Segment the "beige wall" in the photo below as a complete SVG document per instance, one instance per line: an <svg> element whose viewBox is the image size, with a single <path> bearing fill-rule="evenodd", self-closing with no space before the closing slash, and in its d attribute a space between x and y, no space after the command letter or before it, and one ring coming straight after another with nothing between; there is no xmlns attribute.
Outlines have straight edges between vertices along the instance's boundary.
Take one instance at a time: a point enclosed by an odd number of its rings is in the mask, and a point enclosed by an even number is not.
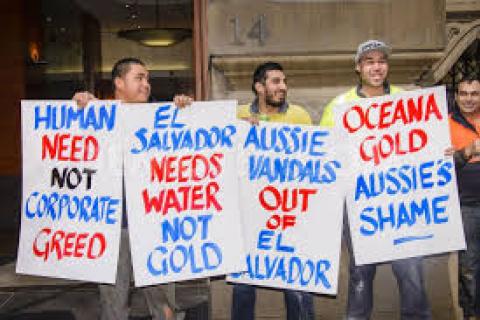
<svg viewBox="0 0 480 320"><path fill-rule="evenodd" d="M232 54L236 55L302 53L300 54L348 52L362 39L379 38L391 43L395 50L441 50L445 44L443 32L445 16L445 1L439 0L332 1L253 0L225 0L223 1L211 1L208 10L209 32L209 50L214 55ZM253 28L261 15L264 16L261 28L265 31L263 41L253 35L259 31L260 24L256 25L257 29ZM238 28L235 33L234 21L236 18Z"/></svg>

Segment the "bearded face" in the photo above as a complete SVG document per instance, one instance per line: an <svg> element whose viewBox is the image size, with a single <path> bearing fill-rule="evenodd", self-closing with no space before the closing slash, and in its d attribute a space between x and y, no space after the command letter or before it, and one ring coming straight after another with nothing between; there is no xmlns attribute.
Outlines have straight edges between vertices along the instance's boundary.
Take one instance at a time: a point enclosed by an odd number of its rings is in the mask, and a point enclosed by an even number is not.
<svg viewBox="0 0 480 320"><path fill-rule="evenodd" d="M260 99L264 98L267 106L270 106L279 108L285 103L287 94L287 87L286 80L285 76L283 72L279 70L270 70L266 72L266 78L263 84L258 83L257 89L257 93Z"/></svg>

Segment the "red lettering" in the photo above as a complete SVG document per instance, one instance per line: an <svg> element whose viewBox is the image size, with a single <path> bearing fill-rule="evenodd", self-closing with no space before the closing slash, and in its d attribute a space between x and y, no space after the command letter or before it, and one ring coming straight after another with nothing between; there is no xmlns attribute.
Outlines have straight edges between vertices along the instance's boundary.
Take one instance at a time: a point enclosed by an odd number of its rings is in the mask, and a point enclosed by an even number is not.
<svg viewBox="0 0 480 320"><path fill-rule="evenodd" d="M395 144L393 139L390 135L386 134L384 134L381 139L378 145L379 145L378 152L379 150L380 157L384 159L391 155L394 150L394 146ZM397 142L399 138L399 136L397 133L396 137L398 137L398 139L396 139Z"/></svg>
<svg viewBox="0 0 480 320"><path fill-rule="evenodd" d="M66 141L64 141L70 139L70 134L64 134L59 136L58 140L57 159L60 161L68 161L69 159L67 155L68 153L68 145Z"/></svg>
<svg viewBox="0 0 480 320"><path fill-rule="evenodd" d="M279 207L281 203L281 199L280 194L276 188L272 186L268 186L266 187L260 191L259 195L259 199L260 203L265 210L271 211L275 210ZM273 195L275 199L275 203L274 205L270 205L265 199L265 192L269 192Z"/></svg>
<svg viewBox="0 0 480 320"><path fill-rule="evenodd" d="M106 241L104 235L100 233L95 233L90 239L88 246L87 253L87 258L90 259L96 259L102 256L105 251L106 247ZM96 250L98 251L96 255L94 253L94 247L96 242L99 246L100 247Z"/></svg>
<svg viewBox="0 0 480 320"><path fill-rule="evenodd" d="M68 257L72 256L73 252L74 244L75 243L74 240L77 234L74 232L70 233L67 233L65 237L65 241L64 245L63 256Z"/></svg>
<svg viewBox="0 0 480 320"><path fill-rule="evenodd" d="M443 118L439 110L435 99L435 95L432 93L433 94L429 95L427 102L426 110L425 121L428 121L430 117L431 114L433 113L437 118L439 120L443 119Z"/></svg>
<svg viewBox="0 0 480 320"><path fill-rule="evenodd" d="M309 196L317 193L317 189L299 189L299 194L302 195L302 204L301 211L304 212L308 210Z"/></svg>
<svg viewBox="0 0 480 320"><path fill-rule="evenodd" d="M417 105L415 105L415 102L413 98L408 99L407 101L407 105L409 117L409 123L413 122L414 120L418 122L419 121L421 121L422 117L423 110L422 105L423 100L423 96L419 96Z"/></svg>
<svg viewBox="0 0 480 320"><path fill-rule="evenodd" d="M176 180L176 176L174 174L176 168L175 168L174 164L177 159L176 155L171 157L168 157L166 161L165 178L165 182L173 182Z"/></svg>
<svg viewBox="0 0 480 320"><path fill-rule="evenodd" d="M296 222L296 216L294 215L284 215L283 217L283 221L282 230L284 230L289 227L295 226Z"/></svg>
<svg viewBox="0 0 480 320"><path fill-rule="evenodd" d="M343 126L347 129L349 133L353 133L360 129L363 125L365 121L365 117L363 113L363 111L361 107L357 105L355 105L346 112L343 116ZM356 127L352 126L349 119L349 115L351 112L355 112L355 113L358 117L358 124Z"/></svg>
<svg viewBox="0 0 480 320"><path fill-rule="evenodd" d="M71 146L71 161L80 161L80 158L76 157L77 153L81 151L81 147L78 145L80 141L81 143L82 137L80 136L74 136L72 137Z"/></svg>
<svg viewBox="0 0 480 320"><path fill-rule="evenodd" d="M48 259L49 253L49 243L47 242L46 241L45 245L41 251L39 248L37 242L39 238L42 234L45 234L46 236L50 235L52 229L48 228L43 228L37 235L34 241L33 246L33 253L38 257L43 257L45 261Z"/></svg>
<svg viewBox="0 0 480 320"><path fill-rule="evenodd" d="M185 155L187 156L182 156L179 160L178 179L179 182L187 182L189 177L188 176L189 162L191 161L192 157L191 155Z"/></svg>
<svg viewBox="0 0 480 320"><path fill-rule="evenodd" d="M61 260L66 257L94 259L100 258L104 254L106 247L106 241L104 235L101 233L95 233L91 236L87 233L66 232L62 230L57 230L52 233L51 228L43 228L37 235L33 244L33 251L34 255L41 258L46 261L53 256L57 260ZM87 247L86 245L86 240L89 239Z"/></svg>
<svg viewBox="0 0 480 320"><path fill-rule="evenodd" d="M209 168L209 163L206 157L200 154L198 154L193 157L192 162L192 178L191 176L192 181L200 181L204 179L208 174Z"/></svg>
<svg viewBox="0 0 480 320"><path fill-rule="evenodd" d="M159 191L158 197L153 196L150 199L149 194L147 189L142 190L142 195L145 209L145 213L150 213L153 207L156 212L160 211L162 206L164 195L164 190Z"/></svg>
<svg viewBox="0 0 480 320"><path fill-rule="evenodd" d="M373 136L367 136L364 140L360 145L360 157L361 157L363 161L367 162L371 160L374 156L376 153L376 146L373 147L373 153L370 155L367 154L365 149L365 145L367 141L370 141L375 139L375 137ZM378 159L374 159L374 163L376 164L378 163Z"/></svg>
<svg viewBox="0 0 480 320"><path fill-rule="evenodd" d="M175 156L164 156L160 162L155 158L150 159L150 181L167 182L180 182L184 183L190 181L201 181L207 178L214 179L222 172L221 160L224 155L220 153L215 153L208 158L202 154L190 155L186 155L179 158Z"/></svg>
<svg viewBox="0 0 480 320"><path fill-rule="evenodd" d="M376 124L372 122L371 123L371 119L370 112L372 108L377 108L378 106L378 105L374 103L366 109L366 111L364 119L365 124L368 129L374 129L376 126Z"/></svg>
<svg viewBox="0 0 480 320"><path fill-rule="evenodd" d="M276 229L280 226L281 222L281 219L279 215L275 214L274 214L267 220L266 227L271 230L275 230Z"/></svg>
<svg viewBox="0 0 480 320"><path fill-rule="evenodd" d="M54 135L53 139L47 135L42 135L42 159L56 159L59 161L69 161L73 162L84 161L95 161L98 157L99 147L97 139L92 136L85 137L76 135L72 136L69 134L60 134L58 133Z"/></svg>
<svg viewBox="0 0 480 320"><path fill-rule="evenodd" d="M407 98L404 104L403 98L395 101L385 101L380 106L374 102L366 108L356 105L352 107L343 114L343 126L349 133L353 133L365 126L368 129L385 129L397 123L409 124L413 122L429 121L433 114L438 120L442 120L442 115L438 107L434 94L433 93L428 96L425 106L423 103L423 95L416 98ZM379 108L378 119L374 118L375 114L372 110ZM407 108L404 107L406 102ZM394 109L391 108L395 105Z"/></svg>
<svg viewBox="0 0 480 320"><path fill-rule="evenodd" d="M402 149L402 145L400 139L400 134L396 134L395 137L395 141L393 144L395 148L395 154L398 155L403 155L407 154L409 150Z"/></svg>
<svg viewBox="0 0 480 320"><path fill-rule="evenodd" d="M162 212L164 216L167 213L169 209L173 209L177 211L178 212L182 211L182 208L179 201L178 200L176 191L172 189L167 189L166 192L165 198L165 202L163 206L163 210Z"/></svg>
<svg viewBox="0 0 480 320"><path fill-rule="evenodd" d="M151 182L155 181L156 178L159 183L163 180L163 175L164 169L165 157L163 157L160 166L156 158L152 158L150 161L150 180Z"/></svg>
<svg viewBox="0 0 480 320"><path fill-rule="evenodd" d="M190 207L193 210L201 210L205 207L203 203L201 203L201 200L203 200L202 187L197 185L192 187L192 193ZM184 206L187 207L187 205Z"/></svg>
<svg viewBox="0 0 480 320"><path fill-rule="evenodd" d="M88 233L81 233L79 234L78 234L75 245L74 256L74 257L78 258L84 256L83 251L85 247L85 243L84 240L88 237Z"/></svg>
<svg viewBox="0 0 480 320"><path fill-rule="evenodd" d="M316 194L317 190L313 189L309 189L295 188L291 190L287 188L282 190L281 192L272 186L268 186L260 191L259 196L259 201L263 208L269 211L274 211L279 209L283 212L290 212L298 207L299 197L301 197L301 211L304 212L308 209L308 203L310 195ZM274 197L269 202L266 198L267 193L272 195Z"/></svg>
<svg viewBox="0 0 480 320"><path fill-rule="evenodd" d="M65 232L58 230L53 235L51 241L50 252L54 252L54 249L57 255L57 259L60 260L62 259L61 240L63 240L65 237Z"/></svg>
<svg viewBox="0 0 480 320"><path fill-rule="evenodd" d="M98 142L96 138L92 136L88 136L85 140L85 146L84 150L83 161L93 161L97 159L98 157L99 147ZM90 158L89 159L90 152L91 154Z"/></svg>
<svg viewBox="0 0 480 320"><path fill-rule="evenodd" d="M223 159L224 155L220 153L214 153L210 158L210 162L216 171L211 170L210 173L210 178L213 179L217 177L222 171L222 166L220 162L221 159Z"/></svg>
<svg viewBox="0 0 480 320"><path fill-rule="evenodd" d="M393 101L387 101L383 103L382 104L380 108L379 120L378 127L379 129L388 128L389 126L392 122L387 122L388 118L391 114L391 110L390 109L393 104Z"/></svg>
<svg viewBox="0 0 480 320"><path fill-rule="evenodd" d="M57 146L58 137L59 136L55 135L53 145L48 135L43 135L42 138L42 159L43 161L46 157L48 152L48 154L50 159L54 159L55 157Z"/></svg>
<svg viewBox="0 0 480 320"><path fill-rule="evenodd" d="M176 188L164 189L160 190L157 195L151 196L146 188L142 191L142 195L145 212L146 215L153 211L157 213L167 214L169 210L174 210L177 212L181 212L187 210L198 210L209 209L213 206L218 212L223 209L216 196L220 188L217 182L211 181L207 185L181 186Z"/></svg>
<svg viewBox="0 0 480 320"><path fill-rule="evenodd" d="M217 211L221 211L222 209L221 205L218 202L215 196L216 194L220 189L220 188L217 182L210 182L206 187L206 206L208 210L211 206L213 203L213 205Z"/></svg>
<svg viewBox="0 0 480 320"><path fill-rule="evenodd" d="M382 135L380 139L376 140L374 136L369 136L360 144L360 148L359 150L361 159L366 162L373 160L374 164L378 165L381 160L389 158L393 154L398 155L402 155L414 153L419 151L425 147L428 141L428 137L425 131L421 129L411 129L408 134L402 136L400 132L395 133L394 135L388 134Z"/></svg>
<svg viewBox="0 0 480 320"><path fill-rule="evenodd" d="M270 216L266 223L266 227L271 230L277 230L280 226L282 230L284 230L289 227L295 226L296 222L296 216L294 215L285 215L281 216L277 214L273 214L275 215Z"/></svg>
<svg viewBox="0 0 480 320"><path fill-rule="evenodd" d="M409 137L409 151L413 153L419 151L425 147L428 141L428 137L424 130L420 129L414 129L410 132ZM415 137L419 138L420 144L416 146L415 145L415 140L414 142Z"/></svg>
<svg viewBox="0 0 480 320"><path fill-rule="evenodd" d="M412 122L408 120L405 113L405 108L403 102L403 100L398 100L398 101L395 108L393 116L392 123L396 123L398 121L402 121L403 123L407 123Z"/></svg>

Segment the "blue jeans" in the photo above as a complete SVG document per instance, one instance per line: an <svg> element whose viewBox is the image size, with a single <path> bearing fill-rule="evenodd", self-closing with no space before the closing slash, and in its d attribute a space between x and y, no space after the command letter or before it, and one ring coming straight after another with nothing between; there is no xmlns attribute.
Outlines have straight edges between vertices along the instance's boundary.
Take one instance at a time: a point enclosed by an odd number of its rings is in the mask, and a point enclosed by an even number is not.
<svg viewBox="0 0 480 320"><path fill-rule="evenodd" d="M401 317L402 320L428 320L432 319L430 307L424 287L422 257L415 257L406 259L392 261L390 264L396 278L400 295ZM350 233L348 225L348 220L345 216L346 225L344 229L344 234L350 255L350 267L346 320L369 320L371 315L373 304L373 283L376 272L377 264L373 264L356 266L352 252Z"/></svg>
<svg viewBox="0 0 480 320"><path fill-rule="evenodd" d="M480 284L478 280L480 271L480 205L462 205L461 209L463 221L464 231L467 249L459 252L459 303L463 311L465 317L474 316L480 316L480 298L478 293Z"/></svg>
<svg viewBox="0 0 480 320"><path fill-rule="evenodd" d="M256 287L244 284L235 284L233 288L233 293L231 313L231 320L254 320L256 293ZM314 320L313 299L311 294L303 292L290 290L283 290L285 303L287 312L287 320Z"/></svg>

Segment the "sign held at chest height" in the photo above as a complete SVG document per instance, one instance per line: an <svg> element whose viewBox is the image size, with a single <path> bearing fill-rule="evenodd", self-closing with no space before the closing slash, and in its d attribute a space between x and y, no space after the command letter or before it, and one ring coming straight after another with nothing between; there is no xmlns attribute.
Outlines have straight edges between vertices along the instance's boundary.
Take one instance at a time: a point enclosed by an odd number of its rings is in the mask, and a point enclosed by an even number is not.
<svg viewBox="0 0 480 320"><path fill-rule="evenodd" d="M220 102L196 102L193 106L180 111L172 104L125 104L122 113L123 125L126 132L124 150L129 229L136 286L140 286L206 277L242 270L241 257L243 250L239 218L237 181L235 177L235 141L237 134L235 114L236 102Z"/></svg>
<svg viewBox="0 0 480 320"><path fill-rule="evenodd" d="M330 131L308 126L266 123L259 126L244 127L243 143L240 147L239 157L240 189L243 227L247 254L244 261L247 272L229 275L228 281L330 294L337 293L337 286L342 219L343 198L339 173L342 167L332 148L333 139Z"/></svg>
<svg viewBox="0 0 480 320"><path fill-rule="evenodd" d="M356 263L361 264L372 263L458 250L465 248L453 159L444 155L444 151L450 146L450 141L445 90L442 86L434 88L412 91L390 96L357 100L338 107L336 113L340 140L346 142L344 149L352 160L349 173L352 178L349 182L347 201L350 226Z"/></svg>
<svg viewBox="0 0 480 320"><path fill-rule="evenodd" d="M91 103L87 108L78 108L73 101L22 101L23 198L22 203L21 231L17 267L17 272L29 274L110 283L115 283L121 220L121 152L117 118L118 101L99 101ZM97 272L91 273L93 267Z"/></svg>

